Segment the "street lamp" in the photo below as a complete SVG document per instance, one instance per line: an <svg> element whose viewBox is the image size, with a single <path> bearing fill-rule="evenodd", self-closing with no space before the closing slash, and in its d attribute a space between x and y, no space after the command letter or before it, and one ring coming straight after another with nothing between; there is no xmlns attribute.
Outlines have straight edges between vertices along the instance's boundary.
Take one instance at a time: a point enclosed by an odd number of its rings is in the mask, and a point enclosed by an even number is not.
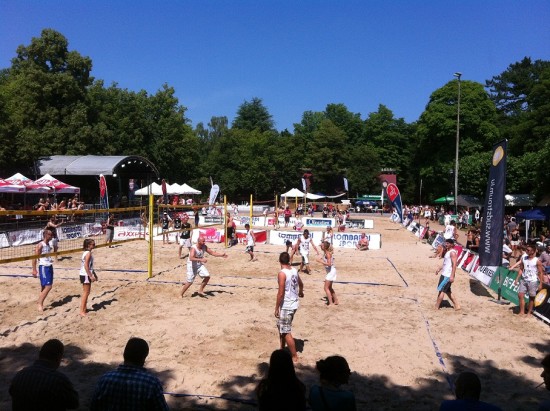
<svg viewBox="0 0 550 411"><path fill-rule="evenodd" d="M462 73L456 72L453 76L457 77L458 85L458 92L457 113L456 136L456 143L455 162L454 185L454 195L455 211L455 215L458 215L457 203L458 199L458 181L459 159L459 151L460 129L460 110L461 88L461 77Z"/></svg>

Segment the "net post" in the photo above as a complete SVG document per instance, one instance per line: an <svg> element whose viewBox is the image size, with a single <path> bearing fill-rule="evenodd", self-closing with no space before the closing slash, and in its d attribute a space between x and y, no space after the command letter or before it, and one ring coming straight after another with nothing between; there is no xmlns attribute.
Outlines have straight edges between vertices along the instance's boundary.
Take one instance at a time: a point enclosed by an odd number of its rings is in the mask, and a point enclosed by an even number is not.
<svg viewBox="0 0 550 411"><path fill-rule="evenodd" d="M149 218L148 222L149 230L149 234L148 257L148 278L152 278L153 258L153 253L154 231L154 219L153 221L154 215L154 197L151 193L149 196Z"/></svg>

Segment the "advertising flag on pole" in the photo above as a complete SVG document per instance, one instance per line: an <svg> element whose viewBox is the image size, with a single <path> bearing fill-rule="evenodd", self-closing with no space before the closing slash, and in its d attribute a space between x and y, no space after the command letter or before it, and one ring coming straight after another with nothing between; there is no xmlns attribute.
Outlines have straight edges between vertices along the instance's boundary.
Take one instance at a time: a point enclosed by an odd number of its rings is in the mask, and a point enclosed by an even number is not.
<svg viewBox="0 0 550 411"><path fill-rule="evenodd" d="M506 183L506 160L507 140L503 140L494 146L492 160L490 168L485 197L485 203L482 215L481 236L479 250L479 256L480 266L478 270L479 276L475 275L479 280L486 284L490 284L492 275L496 272L497 267L502 264L505 195Z"/></svg>
<svg viewBox="0 0 550 411"><path fill-rule="evenodd" d="M348 180L348 179L344 177L343 180L345 191L347 192L349 191Z"/></svg>
<svg viewBox="0 0 550 411"><path fill-rule="evenodd" d="M105 209L109 209L108 194L107 186L106 181L104 175L101 174L99 179L100 197L100 208Z"/></svg>
<svg viewBox="0 0 550 411"><path fill-rule="evenodd" d="M388 199L390 200L393 207L395 207L397 213L402 223L403 219L402 202L399 190L395 183L389 183L386 187L386 191Z"/></svg>
<svg viewBox="0 0 550 411"><path fill-rule="evenodd" d="M215 185L212 185L209 198L209 205L213 205L216 201L219 191L219 187L217 184L213 184Z"/></svg>

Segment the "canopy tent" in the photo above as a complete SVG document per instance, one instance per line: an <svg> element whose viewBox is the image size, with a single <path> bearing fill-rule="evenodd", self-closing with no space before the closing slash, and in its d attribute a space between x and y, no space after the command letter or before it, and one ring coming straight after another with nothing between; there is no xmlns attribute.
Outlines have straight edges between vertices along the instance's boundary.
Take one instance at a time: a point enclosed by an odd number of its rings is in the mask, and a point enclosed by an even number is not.
<svg viewBox="0 0 550 411"><path fill-rule="evenodd" d="M469 195L461 195L459 194L457 198L457 205L462 207L475 208L479 208L483 206L483 202L477 197ZM454 196L445 196L440 198L439 198L434 201L435 204L444 204L453 205L455 204L454 200Z"/></svg>
<svg viewBox="0 0 550 411"><path fill-rule="evenodd" d="M169 191L173 191L174 194L187 195L197 195L203 193L199 190L197 190L191 187L187 184L185 183L181 185L175 183L170 186Z"/></svg>
<svg viewBox="0 0 550 411"><path fill-rule="evenodd" d="M162 190L162 186L154 182L148 186L142 188L138 190L136 190L134 194L140 196L148 195L150 194L159 196L163 194Z"/></svg>
<svg viewBox="0 0 550 411"><path fill-rule="evenodd" d="M167 184L166 186L168 195L176 194L181 195L190 195L201 194L202 192L193 188L186 184L180 185L176 183L172 184ZM135 191L135 195L143 196L151 194L161 196L159 195L163 195L162 186L154 182L150 185Z"/></svg>
<svg viewBox="0 0 550 411"><path fill-rule="evenodd" d="M48 187L52 189L54 194L76 194L80 193L80 188L67 184L53 177L49 174L47 174L42 177L33 183L43 187Z"/></svg>
<svg viewBox="0 0 550 411"><path fill-rule="evenodd" d="M0 193L24 193L26 190L25 186L21 184L14 184L2 179L0 179Z"/></svg>
<svg viewBox="0 0 550 411"><path fill-rule="evenodd" d="M38 194L45 193L45 194L53 192L53 188L49 186L40 185L20 173L17 173L12 176L4 180L10 183L16 185L24 185L25 189L24 193L34 194Z"/></svg>
<svg viewBox="0 0 550 411"><path fill-rule="evenodd" d="M97 175L114 176L123 172L128 173L136 177L140 174L154 174L158 177L159 173L155 166L148 160L144 157L131 155L129 156L98 156L94 155L80 156L69 156L55 155L39 159L36 163L35 167L37 174L66 175L74 175L78 176L89 175Z"/></svg>
<svg viewBox="0 0 550 411"><path fill-rule="evenodd" d="M535 220L550 220L550 205L545 207L538 207L533 209L522 212L516 214L516 219Z"/></svg>
<svg viewBox="0 0 550 411"><path fill-rule="evenodd" d="M525 229L526 237L526 241L528 240L529 226L531 220L550 220L550 205L545 207L539 207L529 210L522 212L516 214L516 219L522 219L526 220L526 231Z"/></svg>
<svg viewBox="0 0 550 411"><path fill-rule="evenodd" d="M299 190L295 188L292 189L285 193L281 194L281 198L283 197L298 198L302 198L304 197L304 193ZM317 200L321 198L323 198L326 196L322 196L311 193L307 193L306 198L312 200Z"/></svg>

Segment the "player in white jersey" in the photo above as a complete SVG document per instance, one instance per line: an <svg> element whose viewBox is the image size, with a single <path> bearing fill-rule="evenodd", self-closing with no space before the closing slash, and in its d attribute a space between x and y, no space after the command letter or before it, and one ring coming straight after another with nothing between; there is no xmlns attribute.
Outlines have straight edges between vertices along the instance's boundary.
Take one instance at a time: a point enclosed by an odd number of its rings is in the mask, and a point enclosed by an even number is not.
<svg viewBox="0 0 550 411"><path fill-rule="evenodd" d="M254 253L255 239L254 233L251 229L249 223L245 224L245 229L247 230L246 235L246 246L245 253L249 254L250 256L250 260L248 261L257 261L257 258L254 257Z"/></svg>
<svg viewBox="0 0 550 411"><path fill-rule="evenodd" d="M439 309L445 295L452 301L455 310L460 310L461 308L451 290L451 286L455 279L457 264L457 252L454 248L455 240L450 238L445 240L444 246L445 252L443 259L443 264L441 268L436 271L436 275L440 273L440 277L437 289L438 291L438 295L435 306L435 310Z"/></svg>
<svg viewBox="0 0 550 411"><path fill-rule="evenodd" d="M284 349L286 344L292 356L294 362L298 362L298 358L294 339L291 333L292 329L292 320L299 306L299 297L304 297L303 288L303 284L297 271L290 264L290 256L286 251L280 254L279 260L281 268L277 278L278 284L278 289L274 314L278 321L280 348Z"/></svg>
<svg viewBox="0 0 550 411"><path fill-rule="evenodd" d="M324 254L323 258L319 258L318 261L324 265L326 271L326 275L324 283L324 290L326 294L327 298L327 305L332 305L330 304L338 305L339 301L333 288L333 283L336 279L337 273L334 263L333 249L331 244L325 240L320 246Z"/></svg>
<svg viewBox="0 0 550 411"><path fill-rule="evenodd" d="M35 253L38 257L32 260L32 275L36 278L39 274L41 286L41 291L38 300L38 310L43 311L44 309L43 304L45 299L52 288L53 284L53 258L50 256L43 256L53 252L53 248L50 242L52 239L53 233L47 229L43 231L43 240L35 247ZM38 261L38 271L37 268L37 259Z"/></svg>
<svg viewBox="0 0 550 411"><path fill-rule="evenodd" d="M227 258L227 253L219 253L208 248L205 243L205 238L201 236L198 240L196 245L192 246L190 252L187 264L187 277L186 282L183 286L180 294L181 298L193 282L197 274L203 279L198 294L200 297L205 297L203 292L205 287L209 281L210 275L205 265L207 263L206 254L207 253L213 256Z"/></svg>
<svg viewBox="0 0 550 411"><path fill-rule="evenodd" d="M295 245L290 257L291 261L297 249L302 257L299 271L305 270L303 271L307 274L310 274L309 259L310 244L314 249L318 256L319 255L319 251L311 239L310 234L308 229L303 231L303 235L299 237Z"/></svg>
<svg viewBox="0 0 550 411"><path fill-rule="evenodd" d="M528 314L532 314L535 298L538 291L542 289L544 269L540 260L536 256L536 245L530 243L526 248L526 255L522 256L519 271L514 283L514 285L519 282L518 292L519 304L519 315L521 316L525 315L525 302L524 298L526 293L529 295Z"/></svg>

